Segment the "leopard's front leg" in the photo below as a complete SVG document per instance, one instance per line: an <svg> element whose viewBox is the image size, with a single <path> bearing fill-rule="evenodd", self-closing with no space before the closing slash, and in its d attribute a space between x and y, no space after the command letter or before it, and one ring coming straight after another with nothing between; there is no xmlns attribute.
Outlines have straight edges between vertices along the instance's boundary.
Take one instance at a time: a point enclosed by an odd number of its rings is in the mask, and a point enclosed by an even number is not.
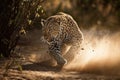
<svg viewBox="0 0 120 80"><path fill-rule="evenodd" d="M49 47L49 54L56 60L58 65L62 66L67 62L66 59L64 59L61 53L61 41L57 40L58 39L54 39L50 42Z"/></svg>

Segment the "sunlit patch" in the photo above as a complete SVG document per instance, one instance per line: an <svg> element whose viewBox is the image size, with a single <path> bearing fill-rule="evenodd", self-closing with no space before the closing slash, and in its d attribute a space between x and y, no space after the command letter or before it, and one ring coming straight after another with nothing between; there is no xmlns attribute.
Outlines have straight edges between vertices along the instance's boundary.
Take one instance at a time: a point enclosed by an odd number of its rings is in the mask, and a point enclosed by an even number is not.
<svg viewBox="0 0 120 80"><path fill-rule="evenodd" d="M83 54L84 55L80 55L84 58L81 60L81 67L85 67L85 65L89 64L91 62L97 62L101 61L101 62L105 60L110 54L108 53L110 44L109 45L109 41L105 40L100 40L102 41L98 41L98 44L96 41L93 46L93 43L86 44L85 46L85 50Z"/></svg>
<svg viewBox="0 0 120 80"><path fill-rule="evenodd" d="M63 56L70 50L71 46L66 44L65 43L62 50Z"/></svg>

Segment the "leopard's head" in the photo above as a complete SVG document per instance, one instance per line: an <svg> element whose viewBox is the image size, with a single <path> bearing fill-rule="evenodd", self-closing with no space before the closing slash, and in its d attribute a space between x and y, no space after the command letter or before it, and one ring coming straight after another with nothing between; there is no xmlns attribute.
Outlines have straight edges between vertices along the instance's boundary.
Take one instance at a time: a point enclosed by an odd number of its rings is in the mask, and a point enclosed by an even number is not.
<svg viewBox="0 0 120 80"><path fill-rule="evenodd" d="M41 21L42 29L42 37L44 37L44 41L45 40L49 42L52 42L50 41L54 38L58 38L58 36L61 32L60 24L54 20L53 19L55 18L49 18L46 20L42 19Z"/></svg>

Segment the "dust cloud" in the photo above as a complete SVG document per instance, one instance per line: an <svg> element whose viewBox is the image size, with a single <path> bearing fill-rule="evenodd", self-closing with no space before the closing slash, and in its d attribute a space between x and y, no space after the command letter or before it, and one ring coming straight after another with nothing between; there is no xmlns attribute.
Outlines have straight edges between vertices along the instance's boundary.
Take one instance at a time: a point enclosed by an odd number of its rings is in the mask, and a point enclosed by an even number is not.
<svg viewBox="0 0 120 80"><path fill-rule="evenodd" d="M81 47L81 48L85 48L79 51L79 54L77 54L74 60L69 64L64 67L67 70L73 71L86 72L99 73L104 74L102 73L111 74L116 74L120 75L120 32L111 32L108 30L104 30L106 29L101 30L96 27L94 27L89 30L82 30L84 37L84 41ZM34 30L36 31L32 31L31 34L28 35L33 36L28 39L32 42L28 42L29 46L23 46L22 49L21 48L23 54L26 55L27 59L28 57L30 61L35 62L41 62L47 59L51 58L47 52L48 49L46 45L42 42L41 43L40 36L40 31L38 30ZM34 36L35 35L37 36Z"/></svg>
<svg viewBox="0 0 120 80"><path fill-rule="evenodd" d="M107 30L100 30L95 27L94 27L89 30L84 30L83 32L85 40L84 41L82 45L82 46L84 49L85 50L80 50L80 53L76 55L75 59L69 64L65 66L66 69L71 70L83 72L92 72L99 73L104 74L102 73L109 74L120 74L120 32L117 32L113 33Z"/></svg>

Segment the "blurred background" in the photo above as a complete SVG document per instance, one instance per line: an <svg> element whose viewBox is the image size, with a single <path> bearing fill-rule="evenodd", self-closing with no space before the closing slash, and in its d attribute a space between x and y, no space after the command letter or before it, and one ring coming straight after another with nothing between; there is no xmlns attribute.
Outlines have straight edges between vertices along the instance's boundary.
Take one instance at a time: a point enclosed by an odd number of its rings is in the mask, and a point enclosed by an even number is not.
<svg viewBox="0 0 120 80"><path fill-rule="evenodd" d="M85 38L87 42L90 42L90 47L93 46L94 45L94 47L94 48L99 46L101 48L96 52L98 52L104 48L106 41L106 40L111 43L106 46L113 46L113 47L109 47L107 53L109 53L113 54L111 50L112 50L114 46L116 53L116 55L119 55L119 41L120 33L118 33L116 33L120 31L120 0L6 0L2 1L2 0L0 2L0 57L10 57L14 55L16 47L21 44L19 43L22 41L23 41L22 45L24 46L24 45L33 43L34 45L38 44L41 45L40 39L41 35L41 19L45 19L50 16L54 15L59 12L64 12L70 14L75 20L78 24L83 33ZM102 47L101 45L97 45L99 44L100 41L98 40L103 40L103 44L101 41ZM33 48L33 46L29 48L32 49L36 48L36 46ZM115 39L116 41L116 45L114 45ZM107 57L109 57L110 54L108 54ZM39 47L41 46L37 47L37 48L41 48ZM110 57L110 58L111 59L113 56ZM25 48L24 51L26 51ZM96 45L93 44L98 44ZM100 59L102 58L101 56ZM106 61L106 56L105 58Z"/></svg>
<svg viewBox="0 0 120 80"><path fill-rule="evenodd" d="M60 11L66 12L67 13L73 16L74 19L76 20L80 27L82 27L84 29L88 29L92 27L93 25L97 25L99 28L103 29L107 28L106 29L112 30L110 31L115 31L120 30L119 24L120 16L120 0L45 0L42 5L43 9L44 9L47 16L53 15L54 14Z"/></svg>
<svg viewBox="0 0 120 80"><path fill-rule="evenodd" d="M120 49L119 51L120 45L120 0L0 0L0 69L2 70L11 68L9 67L14 64L17 60L21 61L25 61L22 63L26 65L22 65L16 64L21 68L19 69L28 70L28 74L30 74L29 70L32 71L52 71L51 67L46 67L46 68L38 64L34 64L44 61L46 59L51 58L47 52L48 51L47 46L47 45L42 42L41 37L41 30L42 28L41 23L41 19L46 19L50 16L54 15L59 12L64 12L71 15L78 24L84 36L84 43L81 48L84 49L80 51L80 52L70 64L64 67L66 70L84 72L90 73L89 72L100 74L105 74L120 75ZM9 61L5 63L3 58L5 58ZM17 59L21 57L26 59L21 60ZM27 61L24 60L29 60L30 64L26 63ZM120 80L120 78L116 79L115 80ZM6 65L4 67L2 63ZM1 69L2 66L5 69ZM89 77L87 74L85 77ZM113 75L109 77L113 78ZM108 80L112 80L114 79L106 79ZM102 79L100 80L106 80L104 79L100 78ZM53 75L53 73L50 74ZM41 75L40 78L41 80ZM32 77L31 80L33 79ZM90 79L93 80L95 79Z"/></svg>

